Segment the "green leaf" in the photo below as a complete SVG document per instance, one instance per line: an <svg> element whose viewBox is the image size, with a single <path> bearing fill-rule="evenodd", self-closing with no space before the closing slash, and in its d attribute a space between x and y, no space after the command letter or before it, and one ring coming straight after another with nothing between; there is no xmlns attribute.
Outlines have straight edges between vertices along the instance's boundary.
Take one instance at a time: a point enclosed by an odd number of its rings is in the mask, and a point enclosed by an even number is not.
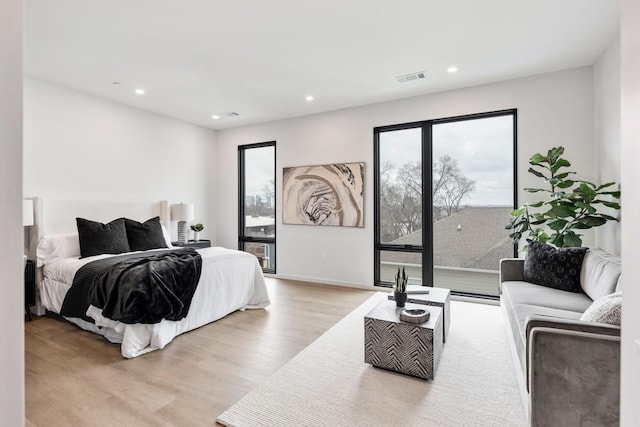
<svg viewBox="0 0 640 427"><path fill-rule="evenodd" d="M564 235L563 240L563 247L579 247L582 245L582 241L580 237L576 234L572 232L568 232Z"/></svg>
<svg viewBox="0 0 640 427"><path fill-rule="evenodd" d="M551 172L555 174L560 168L565 167L571 166L571 163L565 159L561 158L559 158L551 167Z"/></svg>
<svg viewBox="0 0 640 427"><path fill-rule="evenodd" d="M580 223L586 225L590 227L595 227L600 226L606 223L606 219L596 216L586 216L577 221Z"/></svg>
<svg viewBox="0 0 640 427"><path fill-rule="evenodd" d="M556 179L562 180L566 178L571 174L576 174L576 172L564 172L555 176Z"/></svg>
<svg viewBox="0 0 640 427"><path fill-rule="evenodd" d="M549 221L548 224L549 228L555 231L559 231L559 230L563 229L568 222L567 220L561 219L558 219L560 218Z"/></svg>
<svg viewBox="0 0 640 427"><path fill-rule="evenodd" d="M542 191L546 191L548 192L549 190L534 188L524 188L524 190L533 193Z"/></svg>
<svg viewBox="0 0 640 427"><path fill-rule="evenodd" d="M570 180L566 180L558 183L556 186L560 188L568 188L574 185L575 183L574 181Z"/></svg>
<svg viewBox="0 0 640 427"><path fill-rule="evenodd" d="M576 201L574 204L578 207L585 210L590 214L592 214L596 213L596 209L594 207L587 203L582 201Z"/></svg>
<svg viewBox="0 0 640 427"><path fill-rule="evenodd" d="M609 221L614 221L619 222L619 219L615 217L605 214L597 214L599 215L603 218Z"/></svg>
<svg viewBox="0 0 640 427"><path fill-rule="evenodd" d="M610 208L618 210L621 208L619 203L606 201L602 200L603 201L597 201Z"/></svg>
<svg viewBox="0 0 640 427"><path fill-rule="evenodd" d="M559 205L552 207L553 208L549 211L555 216L561 218L573 217L575 214L575 209L565 205Z"/></svg>
<svg viewBox="0 0 640 427"><path fill-rule="evenodd" d="M550 240L550 243L557 247L563 247L564 243L564 238L562 234L557 233L553 235Z"/></svg>
<svg viewBox="0 0 640 427"><path fill-rule="evenodd" d="M539 153L535 153L531 158L530 160L530 164L535 165L537 165L543 162L547 162L547 157L546 157Z"/></svg>
<svg viewBox="0 0 640 427"><path fill-rule="evenodd" d="M552 165L557 162L557 161L564 152L564 148L561 146L557 147L555 147L549 150L547 156L548 161L550 165Z"/></svg>
<svg viewBox="0 0 640 427"><path fill-rule="evenodd" d="M542 201L534 203L531 204L528 204L529 207L532 207L537 208L543 206L544 202Z"/></svg>
<svg viewBox="0 0 640 427"><path fill-rule="evenodd" d="M609 195L615 198L620 198L621 192L619 191L613 191L611 192L602 192L599 194L608 195Z"/></svg>
<svg viewBox="0 0 640 427"><path fill-rule="evenodd" d="M523 206L512 211L511 214L513 216L518 216L524 213L525 211L525 207Z"/></svg>
<svg viewBox="0 0 640 427"><path fill-rule="evenodd" d="M574 190L574 192L582 197L586 200L590 202L592 201L596 198L597 194L593 189L589 187L586 183L582 182L578 188Z"/></svg>
<svg viewBox="0 0 640 427"><path fill-rule="evenodd" d="M575 222L568 227L568 229L588 229L593 227L586 225L579 222Z"/></svg>
<svg viewBox="0 0 640 427"><path fill-rule="evenodd" d="M530 168L529 167L528 172L536 176L541 178L548 179L544 174L532 168Z"/></svg>
<svg viewBox="0 0 640 427"><path fill-rule="evenodd" d="M599 191L605 188L607 188L616 184L615 182L611 182L600 185L596 189L596 191Z"/></svg>

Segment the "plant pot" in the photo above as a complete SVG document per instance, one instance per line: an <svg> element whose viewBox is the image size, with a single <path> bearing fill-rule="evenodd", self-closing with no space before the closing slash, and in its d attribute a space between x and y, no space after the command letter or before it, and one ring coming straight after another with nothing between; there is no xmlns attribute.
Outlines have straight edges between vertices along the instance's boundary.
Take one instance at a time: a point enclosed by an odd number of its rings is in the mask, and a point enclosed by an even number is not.
<svg viewBox="0 0 640 427"><path fill-rule="evenodd" d="M408 296L406 292L400 292L394 291L394 298L396 302L396 306L399 307L404 307L407 300L407 296Z"/></svg>
<svg viewBox="0 0 640 427"><path fill-rule="evenodd" d="M198 242L199 240L199 232L195 231L194 232L194 242Z"/></svg>

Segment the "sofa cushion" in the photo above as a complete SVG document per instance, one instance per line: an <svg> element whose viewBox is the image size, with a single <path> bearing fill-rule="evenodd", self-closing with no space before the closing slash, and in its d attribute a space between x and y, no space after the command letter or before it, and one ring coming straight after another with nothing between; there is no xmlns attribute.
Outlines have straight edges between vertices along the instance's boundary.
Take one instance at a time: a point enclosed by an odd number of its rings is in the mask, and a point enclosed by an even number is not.
<svg viewBox="0 0 640 427"><path fill-rule="evenodd" d="M614 293L609 295L606 295L594 301L592 305L582 314L580 320L591 322L612 324L613 325L621 325L621 315L622 293Z"/></svg>
<svg viewBox="0 0 640 427"><path fill-rule="evenodd" d="M510 305L522 304L539 306L582 313L591 305L593 301L586 294L569 292L537 285L528 282L518 281L502 282L502 297L507 299Z"/></svg>
<svg viewBox="0 0 640 427"><path fill-rule="evenodd" d="M614 292L616 288L621 272L621 262L620 257L610 254L599 248L592 248L587 253L584 258L580 277L581 285L584 292L594 300Z"/></svg>
<svg viewBox="0 0 640 427"><path fill-rule="evenodd" d="M587 248L556 248L550 245L528 240L527 252L524 263L524 279L529 282L544 286L571 292L583 292L580 283L580 277L582 264Z"/></svg>

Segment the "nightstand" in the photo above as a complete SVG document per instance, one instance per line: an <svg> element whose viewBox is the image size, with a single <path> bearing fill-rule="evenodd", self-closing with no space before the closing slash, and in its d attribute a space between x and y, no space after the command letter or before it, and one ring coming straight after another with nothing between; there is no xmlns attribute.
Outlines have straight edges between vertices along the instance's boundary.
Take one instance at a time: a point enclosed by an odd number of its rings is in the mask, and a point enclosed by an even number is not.
<svg viewBox="0 0 640 427"><path fill-rule="evenodd" d="M196 249L203 248L207 248L211 246L211 244L210 240L204 240L203 239L196 241L190 240L185 243L176 242L172 242L172 245L178 247L187 247Z"/></svg>
<svg viewBox="0 0 640 427"><path fill-rule="evenodd" d="M35 262L31 260L27 260L25 264L24 277L24 288L25 310L28 320L31 321L32 319L30 311L30 306L36 305L35 296L36 292L35 285Z"/></svg>

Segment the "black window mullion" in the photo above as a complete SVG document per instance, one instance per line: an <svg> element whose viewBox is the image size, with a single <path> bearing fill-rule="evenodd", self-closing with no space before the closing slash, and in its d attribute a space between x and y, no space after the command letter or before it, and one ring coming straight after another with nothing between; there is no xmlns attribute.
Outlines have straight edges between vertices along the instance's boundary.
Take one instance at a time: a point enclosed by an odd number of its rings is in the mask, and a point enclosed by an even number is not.
<svg viewBox="0 0 640 427"><path fill-rule="evenodd" d="M434 286L433 279L433 216L432 177L432 122L428 121L422 125L422 219L422 247L423 245L422 260L423 267L422 276L423 286Z"/></svg>

